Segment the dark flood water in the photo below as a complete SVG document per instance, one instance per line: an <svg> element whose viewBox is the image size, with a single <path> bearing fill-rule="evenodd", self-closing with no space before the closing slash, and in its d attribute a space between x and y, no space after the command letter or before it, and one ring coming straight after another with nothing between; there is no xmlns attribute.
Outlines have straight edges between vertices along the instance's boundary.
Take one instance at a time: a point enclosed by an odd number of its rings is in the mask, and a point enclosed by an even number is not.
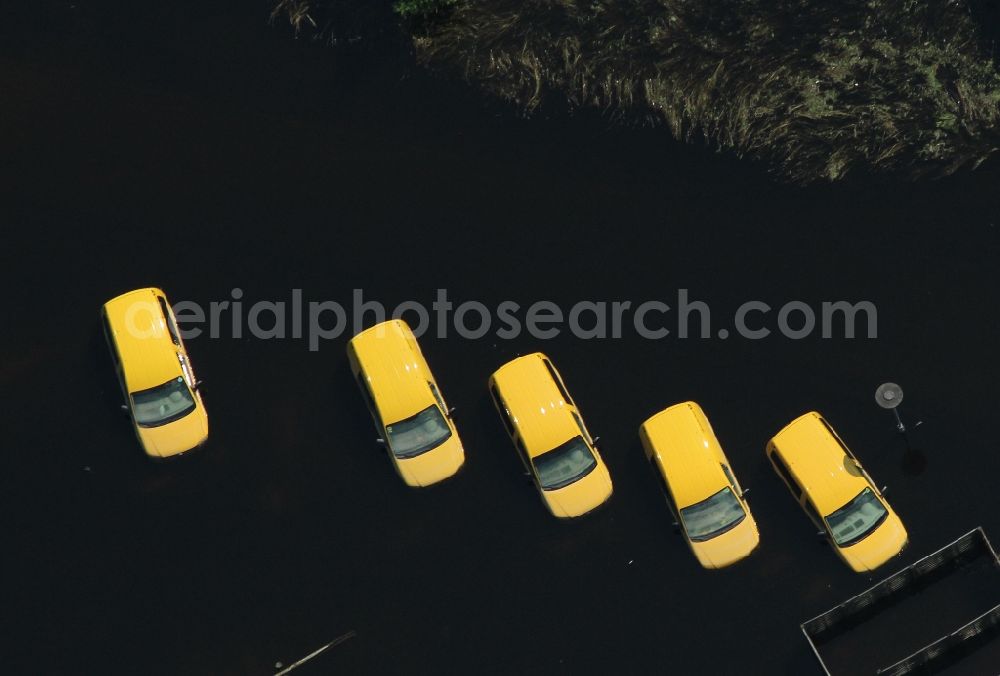
<svg viewBox="0 0 1000 676"><path fill-rule="evenodd" d="M895 662L895 658L907 656L992 609L1000 598L1000 572L993 556L981 555L970 561L963 561L952 570L944 569L939 578L910 586L910 591L877 614L854 625L847 624L842 632L827 640L819 640L819 650L832 674L864 673L870 674ZM988 644L957 661L955 673L994 673L1000 663L1000 644L994 633L986 632L984 640L990 639ZM898 646L898 651L890 658L882 646Z"/></svg>
<svg viewBox="0 0 1000 676"><path fill-rule="evenodd" d="M777 185L758 167L670 141L664 130L618 128L590 114L522 120L457 83L426 75L387 36L334 50L265 27L266 3L71 3L46 0L7 10L0 29L0 220L6 317L2 338L0 427L4 438L4 672L17 673L268 674L353 629L357 634L296 673L550 673L808 674L817 670L798 624L978 525L1000 542L996 413L1000 231L999 165L936 183L851 182L803 189ZM878 339L694 338L580 340L564 332L552 340L425 336L421 344L457 417L469 460L458 477L432 490L408 490L373 445L371 424L347 369L343 336L310 353L304 340L193 339L187 345L204 386L212 437L203 452L167 465L146 462L122 414L96 317L100 303L125 290L155 283L175 301L221 302L238 286L245 302L288 300L294 287L308 300L350 301L353 288L392 307L406 299L430 303L439 287L457 302L662 300L673 306L680 288L709 304L718 327L745 301L870 301L878 307ZM616 486L611 503L578 523L554 521L529 485L487 397L486 378L508 358L539 348L554 357L602 446ZM874 576L852 574L824 544L764 460L764 444L782 425L809 408L823 411L890 495L912 538L902 557ZM728 571L704 572L678 537L639 447L637 427L649 414L685 398L701 402L749 495L763 541L754 556ZM917 427L909 451L873 398L874 387L890 379L906 388L903 417Z"/></svg>

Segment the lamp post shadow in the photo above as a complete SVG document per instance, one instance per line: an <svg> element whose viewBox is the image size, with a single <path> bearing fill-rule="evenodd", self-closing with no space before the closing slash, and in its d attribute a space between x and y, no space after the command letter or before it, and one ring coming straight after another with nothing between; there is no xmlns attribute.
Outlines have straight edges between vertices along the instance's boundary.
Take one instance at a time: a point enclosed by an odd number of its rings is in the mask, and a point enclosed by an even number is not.
<svg viewBox="0 0 1000 676"><path fill-rule="evenodd" d="M904 440L905 448L901 463L901 470L904 476L921 476L926 469L927 461L926 455L918 448L914 447L910 437L911 433L921 426L922 421L918 421L908 428L904 423L899 411L904 395L902 388L898 384L891 382L885 382L876 389L875 395L876 403L883 409L891 410L895 419L895 427L898 434Z"/></svg>
<svg viewBox="0 0 1000 676"><path fill-rule="evenodd" d="M921 450L912 446L907 442L906 449L902 457L900 467L902 472L905 476L912 477L920 476L925 472L927 464L927 458L925 453Z"/></svg>

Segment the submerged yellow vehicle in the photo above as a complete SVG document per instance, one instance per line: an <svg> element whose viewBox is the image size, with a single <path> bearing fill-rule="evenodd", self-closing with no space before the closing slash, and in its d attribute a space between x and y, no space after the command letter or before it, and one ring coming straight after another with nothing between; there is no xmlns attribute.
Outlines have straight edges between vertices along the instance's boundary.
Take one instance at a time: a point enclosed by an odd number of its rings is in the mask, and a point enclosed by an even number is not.
<svg viewBox="0 0 1000 676"><path fill-rule="evenodd" d="M208 419L196 379L170 305L163 291L157 288L145 288L123 294L103 304L101 314L105 334L125 401L139 440L147 455L156 459L178 456L203 444L208 437Z"/></svg>
<svg viewBox="0 0 1000 676"><path fill-rule="evenodd" d="M407 485L414 487L428 486L453 476L462 466L465 459L464 450L452 418L452 410L448 408L410 328L403 320L397 319L378 324L354 336L348 343L347 352L352 372L374 421L379 438L378 442L385 446L396 470Z"/></svg>
<svg viewBox="0 0 1000 676"><path fill-rule="evenodd" d="M652 416L641 425L639 435L647 458L655 470L665 492L668 504L676 519L680 530L700 564L706 568L720 568L728 566L750 555L759 543L759 533L745 498L746 492L740 486L705 414L697 403L689 401L669 407Z"/></svg>
<svg viewBox="0 0 1000 676"><path fill-rule="evenodd" d="M812 521L832 543L839 556L856 572L872 571L899 554L907 543L907 533L900 519L885 500L881 492L853 454L823 417L818 412L809 412L795 419L774 436L767 445L766 452L774 468Z"/></svg>
<svg viewBox="0 0 1000 676"><path fill-rule="evenodd" d="M549 359L543 353L534 353L513 360L500 367L489 379L489 388L493 401L521 459L551 513L557 517L566 518L584 515L607 501L613 490L609 472L596 447L596 438L591 437L575 404L566 389L562 379Z"/></svg>

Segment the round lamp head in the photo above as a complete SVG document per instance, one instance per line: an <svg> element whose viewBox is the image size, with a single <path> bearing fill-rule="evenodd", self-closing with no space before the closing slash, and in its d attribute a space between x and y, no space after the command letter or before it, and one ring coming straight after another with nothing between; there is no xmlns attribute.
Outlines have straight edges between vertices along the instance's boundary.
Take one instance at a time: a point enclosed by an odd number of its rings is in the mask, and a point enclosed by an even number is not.
<svg viewBox="0 0 1000 676"><path fill-rule="evenodd" d="M884 383L877 388L875 395L876 402L881 407L887 409L894 409L903 401L903 390L899 385L890 382Z"/></svg>

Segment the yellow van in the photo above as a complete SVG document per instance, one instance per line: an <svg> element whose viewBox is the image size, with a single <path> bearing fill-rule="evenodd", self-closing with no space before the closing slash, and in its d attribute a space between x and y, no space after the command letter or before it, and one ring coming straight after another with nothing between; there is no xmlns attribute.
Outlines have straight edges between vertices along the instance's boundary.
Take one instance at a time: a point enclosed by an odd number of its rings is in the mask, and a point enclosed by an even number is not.
<svg viewBox="0 0 1000 676"><path fill-rule="evenodd" d="M769 441L766 452L775 470L813 522L831 542L840 557L856 572L873 571L901 552L907 543L907 533L901 521L886 501L874 482L826 420L818 412L809 412L795 419Z"/></svg>
<svg viewBox="0 0 1000 676"><path fill-rule="evenodd" d="M171 308L163 291L157 288L145 288L123 294L105 303L101 312L105 334L126 403L124 407L130 414L138 438L147 455L156 459L178 456L203 444L208 437L208 419L196 379Z"/></svg>
<svg viewBox="0 0 1000 676"><path fill-rule="evenodd" d="M378 442L386 448L396 470L407 485L414 487L428 486L453 476L463 465L465 458L462 444L448 408L410 328L403 320L396 319L378 324L354 336L348 343L347 352L352 372L374 421L379 438Z"/></svg>
<svg viewBox="0 0 1000 676"><path fill-rule="evenodd" d="M587 431L580 413L566 389L562 379L549 359L543 353L535 353L512 360L500 367L489 379L489 388L493 401L521 459L553 516L564 518L581 516L606 502L612 494L612 484L609 472L596 447L596 440Z"/></svg>
<svg viewBox="0 0 1000 676"><path fill-rule="evenodd" d="M655 470L665 492L668 504L678 522L678 527L701 565L706 568L722 568L749 556L759 543L759 532L742 490L704 412L697 403L689 401L669 407L652 416L641 425L639 435L647 458Z"/></svg>

